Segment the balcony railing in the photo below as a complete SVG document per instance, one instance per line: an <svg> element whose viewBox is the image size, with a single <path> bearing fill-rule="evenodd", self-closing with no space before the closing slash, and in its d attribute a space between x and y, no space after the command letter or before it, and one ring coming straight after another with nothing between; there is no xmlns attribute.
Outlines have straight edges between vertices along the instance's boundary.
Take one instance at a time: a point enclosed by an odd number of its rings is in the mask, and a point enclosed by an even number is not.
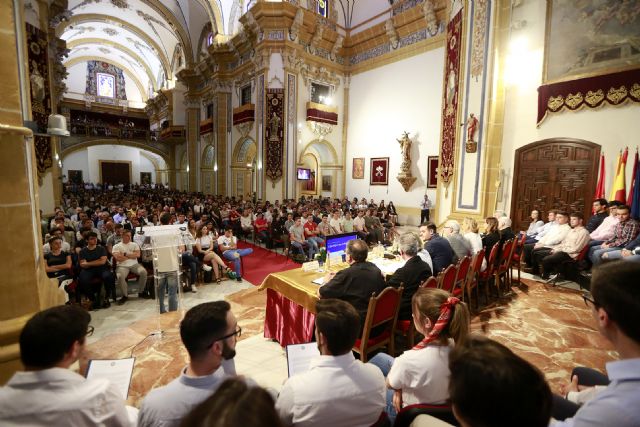
<svg viewBox="0 0 640 427"><path fill-rule="evenodd" d="M70 132L72 136L84 136L92 138L108 138L134 140L147 142L156 141L158 137L158 132L143 129L128 127L121 127L102 124L71 123Z"/></svg>

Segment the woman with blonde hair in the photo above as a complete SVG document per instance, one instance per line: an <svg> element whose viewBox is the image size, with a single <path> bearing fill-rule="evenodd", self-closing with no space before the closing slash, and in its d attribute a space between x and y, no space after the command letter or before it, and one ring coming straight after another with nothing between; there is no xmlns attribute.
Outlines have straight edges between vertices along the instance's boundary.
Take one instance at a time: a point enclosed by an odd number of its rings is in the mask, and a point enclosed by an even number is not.
<svg viewBox="0 0 640 427"><path fill-rule="evenodd" d="M419 333L424 334L424 339L395 359L384 353L378 354L369 362L379 367L385 376L388 389L386 411L391 421L402 407L418 403L429 404L445 404L449 397L448 389L449 371L448 364L449 354L455 344L463 342L469 333L470 323L470 314L466 304L444 290L432 288L419 288L412 298L412 312L414 324Z"/></svg>
<svg viewBox="0 0 640 427"><path fill-rule="evenodd" d="M473 255L477 254L483 247L482 239L479 234L479 231L477 223L474 218L466 217L463 220L461 228L461 233L466 240L470 243L472 250ZM486 257L482 264L481 271L484 271L486 268Z"/></svg>

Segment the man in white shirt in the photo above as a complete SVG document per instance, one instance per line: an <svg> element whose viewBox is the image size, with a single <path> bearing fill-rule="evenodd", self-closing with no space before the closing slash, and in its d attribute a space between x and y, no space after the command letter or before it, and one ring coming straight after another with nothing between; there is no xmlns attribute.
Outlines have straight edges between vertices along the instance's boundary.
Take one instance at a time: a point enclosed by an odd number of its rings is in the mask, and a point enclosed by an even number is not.
<svg viewBox="0 0 640 427"><path fill-rule="evenodd" d="M91 318L88 312L78 306L70 305L62 305L45 310L34 315L26 324L20 335L20 357L26 371L16 372L6 385L0 389L0 423L3 427L22 426L127 426L134 425L129 418L122 398L117 388L106 379L87 379L69 369L81 356L85 347L85 338L93 333L93 328L89 324Z"/></svg>
<svg viewBox="0 0 640 427"><path fill-rule="evenodd" d="M62 251L69 253L71 251L69 243L68 243L64 240L64 236L61 230L57 228L53 228L52 230L51 228L49 235L49 239L53 238L54 237L59 237L62 241L62 245L61 247ZM50 252L50 247L49 243L45 243L43 246L43 254L46 254Z"/></svg>
<svg viewBox="0 0 640 427"><path fill-rule="evenodd" d="M116 270L116 278L122 294L121 299L117 301L117 305L122 305L128 300L128 287L126 279L130 272L138 276L138 281L137 283L139 291L145 288L147 280L147 271L138 261L140 254L140 248L138 244L132 241L131 230L123 230L122 235L122 241L114 246L112 250L112 254L117 263Z"/></svg>
<svg viewBox="0 0 640 427"><path fill-rule="evenodd" d="M340 217L340 212L337 210L335 210L332 215L332 217L329 222L330 225L333 230L333 234L340 234L344 232L342 224Z"/></svg>
<svg viewBox="0 0 640 427"><path fill-rule="evenodd" d="M223 235L218 238L218 244L224 258L235 263L235 272L238 283L242 281L242 274L241 257L249 255L254 251L250 248L238 249L237 244L237 238L233 234L232 228L228 227Z"/></svg>
<svg viewBox="0 0 640 427"><path fill-rule="evenodd" d="M236 374L233 361L237 339L242 332L228 302L224 301L215 301L199 304L189 310L180 324L180 335L191 361L182 371L180 376L165 386L151 390L141 403L138 427L178 427L182 420L193 408L213 394L225 379Z"/></svg>
<svg viewBox="0 0 640 427"><path fill-rule="evenodd" d="M344 301L336 299L321 299L316 304L316 340L321 355L311 361L309 371L293 376L286 381L276 403L276 408L286 425L300 426L363 427L372 425L377 421L385 407L386 394L384 377L378 368L355 359L351 350L360 331L360 322L358 313L352 305Z"/></svg>
<svg viewBox="0 0 640 427"><path fill-rule="evenodd" d="M366 241L369 235L369 230L367 229L364 217L364 212L365 211L361 210L357 212L357 217L353 219L353 227L355 232L357 232L359 238Z"/></svg>
<svg viewBox="0 0 640 427"><path fill-rule="evenodd" d="M557 225L553 228L533 246L525 245L524 250L524 259L531 268L527 271L533 274L538 275L540 271L539 260L550 254L553 246L560 244L566 237L571 230L571 228L568 223L569 221L569 214L566 212L557 212L555 219Z"/></svg>

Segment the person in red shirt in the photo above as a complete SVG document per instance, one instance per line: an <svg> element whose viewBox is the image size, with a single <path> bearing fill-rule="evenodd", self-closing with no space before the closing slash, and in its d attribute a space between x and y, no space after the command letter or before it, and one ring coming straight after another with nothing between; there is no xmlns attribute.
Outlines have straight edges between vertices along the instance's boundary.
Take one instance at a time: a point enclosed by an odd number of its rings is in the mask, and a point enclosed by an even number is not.
<svg viewBox="0 0 640 427"><path fill-rule="evenodd" d="M258 213L255 221L254 222L254 226L255 230L256 238L265 243L267 247L271 246L270 238L269 233L269 224L262 213Z"/></svg>
<svg viewBox="0 0 640 427"><path fill-rule="evenodd" d="M304 225L304 232L306 240L312 248L311 252L315 253L319 253L319 245L324 243L324 239L320 238L316 223L314 222L314 218L312 214L307 215L307 221Z"/></svg>
<svg viewBox="0 0 640 427"><path fill-rule="evenodd" d="M234 234L241 234L240 218L241 216L240 214L234 206L229 213L229 227L233 229Z"/></svg>

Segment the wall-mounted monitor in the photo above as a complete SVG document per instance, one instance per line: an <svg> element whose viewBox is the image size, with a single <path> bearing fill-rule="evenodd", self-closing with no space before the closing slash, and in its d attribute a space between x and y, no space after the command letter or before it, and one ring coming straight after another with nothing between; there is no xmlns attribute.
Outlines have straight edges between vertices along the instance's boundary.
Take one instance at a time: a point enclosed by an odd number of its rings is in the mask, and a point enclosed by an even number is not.
<svg viewBox="0 0 640 427"><path fill-rule="evenodd" d="M300 180L310 180L311 178L311 170L307 168L297 168L297 179Z"/></svg>

